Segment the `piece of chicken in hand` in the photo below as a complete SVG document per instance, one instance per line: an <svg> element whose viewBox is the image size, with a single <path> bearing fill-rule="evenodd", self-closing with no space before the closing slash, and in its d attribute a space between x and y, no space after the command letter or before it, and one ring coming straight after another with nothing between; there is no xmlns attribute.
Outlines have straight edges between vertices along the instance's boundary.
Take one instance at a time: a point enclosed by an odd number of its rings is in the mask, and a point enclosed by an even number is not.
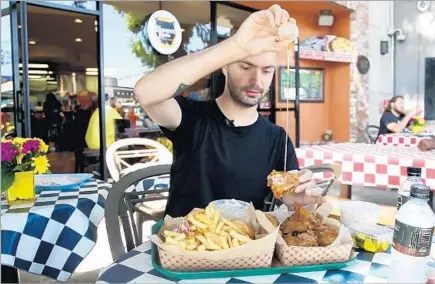
<svg viewBox="0 0 435 284"><path fill-rule="evenodd" d="M299 185L299 173L295 172L289 172L277 171L273 170L267 177L267 184L271 189L273 193L274 197L278 199L287 194L294 193L297 185Z"/></svg>

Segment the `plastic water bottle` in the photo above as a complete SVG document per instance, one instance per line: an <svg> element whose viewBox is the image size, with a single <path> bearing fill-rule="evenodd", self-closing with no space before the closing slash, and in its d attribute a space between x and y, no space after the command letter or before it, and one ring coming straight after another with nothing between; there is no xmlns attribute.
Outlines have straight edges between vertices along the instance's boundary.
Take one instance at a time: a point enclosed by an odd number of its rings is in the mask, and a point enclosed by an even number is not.
<svg viewBox="0 0 435 284"><path fill-rule="evenodd" d="M429 198L430 190L425 184L416 183L411 186L410 200L401 207L396 216L393 240L392 257L388 280L389 283L426 283L426 267L431 248L432 240L435 224L435 215L427 202Z"/></svg>
<svg viewBox="0 0 435 284"><path fill-rule="evenodd" d="M421 183L421 168L413 167L408 167L407 170L407 180L404 181L401 185L397 193L397 210L399 210L409 199L411 189L411 185L415 183Z"/></svg>

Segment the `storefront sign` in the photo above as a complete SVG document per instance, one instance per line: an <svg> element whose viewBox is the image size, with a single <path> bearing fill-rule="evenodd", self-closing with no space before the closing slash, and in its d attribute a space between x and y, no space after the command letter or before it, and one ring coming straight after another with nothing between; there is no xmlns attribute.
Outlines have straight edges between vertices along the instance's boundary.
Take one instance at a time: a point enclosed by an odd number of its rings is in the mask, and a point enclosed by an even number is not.
<svg viewBox="0 0 435 284"><path fill-rule="evenodd" d="M118 98L132 98L134 97L134 93L133 90L120 89L114 88L113 93L114 91L114 96Z"/></svg>
<svg viewBox="0 0 435 284"><path fill-rule="evenodd" d="M334 36L336 35L327 35L325 36L320 36L312 37L305 39L300 42L300 58L315 60L329 61L340 62L346 62L350 63L356 61L355 51L355 47L353 43L349 40L345 38Z"/></svg>
<svg viewBox="0 0 435 284"><path fill-rule="evenodd" d="M325 36L320 36L312 37L302 40L300 44L300 49L303 50L322 51L338 53L346 53L355 54L355 49L354 44L349 40L345 38L334 36L336 35L327 35Z"/></svg>
<svg viewBox="0 0 435 284"><path fill-rule="evenodd" d="M180 24L173 14L164 10L160 10L153 13L150 17L147 24L147 32L149 40L152 46L160 53L165 55L169 55L175 53L179 48L181 44L182 40L182 33Z"/></svg>

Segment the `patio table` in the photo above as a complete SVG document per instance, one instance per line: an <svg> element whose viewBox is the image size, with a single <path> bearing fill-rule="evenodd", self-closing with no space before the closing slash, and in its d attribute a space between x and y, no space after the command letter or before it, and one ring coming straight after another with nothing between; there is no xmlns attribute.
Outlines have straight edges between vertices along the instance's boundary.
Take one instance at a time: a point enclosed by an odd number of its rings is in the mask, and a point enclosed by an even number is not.
<svg viewBox="0 0 435 284"><path fill-rule="evenodd" d="M11 268L21 269L35 274L48 276L59 281L67 281L77 267L93 248L97 239L97 227L104 215L105 200L107 196L110 185L100 180L93 179L77 187L67 191L53 190L45 190L38 194L34 203L8 206L4 199L1 204L1 256L2 264L10 267L7 271L11 272Z"/></svg>
<svg viewBox="0 0 435 284"><path fill-rule="evenodd" d="M148 241L132 250L117 260L111 265L101 271L96 283L203 283L320 283L330 282L337 283L385 283L388 273L391 257L390 258L391 248L385 253L373 253L362 251L358 251L356 258L350 265L344 268L336 270L326 270L300 273L286 273L260 276L216 278L209 279L187 280L177 279L165 276L154 268L152 264L151 251L151 242Z"/></svg>
<svg viewBox="0 0 435 284"><path fill-rule="evenodd" d="M300 167L333 163L341 165L342 169L342 174L338 181L342 183L341 197L346 198L351 198L351 185L367 186L381 188L398 188L403 181L407 179L407 167L412 166L422 168L422 181L432 189L432 194L435 189L435 151L421 151L416 147L385 147L384 145L372 144L344 143L305 147L296 149L296 153L298 158ZM324 178L328 177L326 173Z"/></svg>
<svg viewBox="0 0 435 284"><path fill-rule="evenodd" d="M375 143L387 146L392 146L417 147L417 146L421 140L425 138L426 137L420 136L416 136L409 134L388 134L384 135L380 135Z"/></svg>

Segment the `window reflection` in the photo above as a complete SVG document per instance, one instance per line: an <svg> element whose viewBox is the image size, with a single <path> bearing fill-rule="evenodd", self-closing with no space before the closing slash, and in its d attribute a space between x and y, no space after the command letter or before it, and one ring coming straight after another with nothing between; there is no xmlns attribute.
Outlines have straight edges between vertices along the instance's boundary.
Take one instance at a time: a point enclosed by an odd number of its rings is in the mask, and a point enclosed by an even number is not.
<svg viewBox="0 0 435 284"><path fill-rule="evenodd" d="M96 10L96 1L58 1L46 0L42 0L45 2L50 2L56 4L69 6L79 8L92 10Z"/></svg>
<svg viewBox="0 0 435 284"><path fill-rule="evenodd" d="M121 109L125 119L130 121L130 127L158 129L156 125L148 118L131 94L136 83L143 75L152 71L159 66L169 61L203 49L210 45L210 2L200 1L166 2L148 1L144 2L126 1L105 2L103 9L104 25L104 44L105 90L117 106ZM171 12L178 20L182 29L182 43L180 47L175 53L168 56L158 53L150 44L146 30L147 20L152 13L161 9ZM183 95L198 99L207 99L209 95L209 77L201 80Z"/></svg>
<svg viewBox="0 0 435 284"><path fill-rule="evenodd" d="M228 6L219 4L217 6L217 31L218 37L228 37L234 34L243 22L245 19L249 17L251 13L247 11Z"/></svg>
<svg viewBox="0 0 435 284"><path fill-rule="evenodd" d="M11 29L10 24L9 2L5 1L1 1L1 8L2 12L1 23L1 85L1 131L3 135L15 131L14 118L13 84L12 63Z"/></svg>

